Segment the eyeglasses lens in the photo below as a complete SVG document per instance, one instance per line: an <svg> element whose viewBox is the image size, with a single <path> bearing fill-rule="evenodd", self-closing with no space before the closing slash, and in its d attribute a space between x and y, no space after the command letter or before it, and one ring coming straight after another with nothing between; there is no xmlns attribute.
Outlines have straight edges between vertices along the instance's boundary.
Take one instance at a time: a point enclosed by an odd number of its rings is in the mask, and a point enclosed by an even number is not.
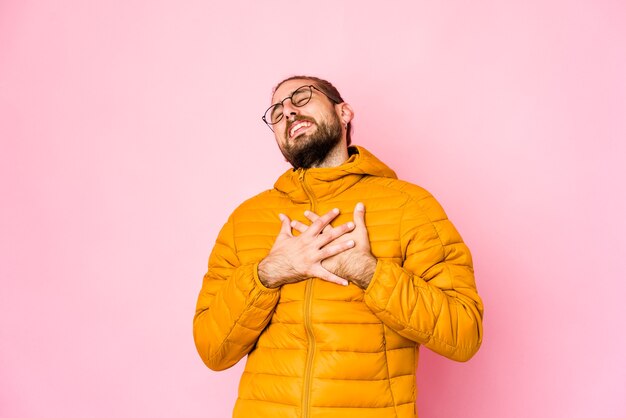
<svg viewBox="0 0 626 418"><path fill-rule="evenodd" d="M303 86L296 90L289 98L293 106L298 107L306 105L311 98L312 94L312 88L309 86ZM283 115L283 102L276 104L268 109L265 114L265 120L272 124L276 124L282 119Z"/></svg>

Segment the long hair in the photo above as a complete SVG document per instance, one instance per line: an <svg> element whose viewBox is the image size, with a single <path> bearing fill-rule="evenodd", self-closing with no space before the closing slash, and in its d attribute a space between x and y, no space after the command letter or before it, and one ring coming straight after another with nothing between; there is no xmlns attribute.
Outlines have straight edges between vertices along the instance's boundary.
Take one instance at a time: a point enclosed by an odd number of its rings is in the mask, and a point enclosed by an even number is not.
<svg viewBox="0 0 626 418"><path fill-rule="evenodd" d="M344 102L344 101L336 87L332 85L329 81L312 76L292 76L281 81L274 87L273 92L274 92L284 83L288 81L297 79L308 80L312 82L318 88L327 95L330 99L334 101L338 104ZM347 141L347 146L351 146L352 121L347 126L347 133L346 137Z"/></svg>

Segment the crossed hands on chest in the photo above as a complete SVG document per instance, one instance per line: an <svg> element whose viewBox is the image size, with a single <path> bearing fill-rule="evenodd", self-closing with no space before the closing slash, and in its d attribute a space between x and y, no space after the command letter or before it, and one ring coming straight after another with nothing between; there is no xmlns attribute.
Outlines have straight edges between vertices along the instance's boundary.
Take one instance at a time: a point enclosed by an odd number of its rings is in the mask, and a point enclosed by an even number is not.
<svg viewBox="0 0 626 418"><path fill-rule="evenodd" d="M308 225L291 219L280 213L281 229L269 253L258 265L258 277L266 287L275 288L290 283L294 283L314 277L342 285L347 285L351 282L363 289L367 288L376 268L376 258L371 254L368 233L365 223L365 209L363 203L358 203L355 208L353 221L334 227L330 224L339 214L339 209L334 209L321 216L311 211L305 211L304 215L312 223ZM301 233L297 236L293 236L292 229Z"/></svg>

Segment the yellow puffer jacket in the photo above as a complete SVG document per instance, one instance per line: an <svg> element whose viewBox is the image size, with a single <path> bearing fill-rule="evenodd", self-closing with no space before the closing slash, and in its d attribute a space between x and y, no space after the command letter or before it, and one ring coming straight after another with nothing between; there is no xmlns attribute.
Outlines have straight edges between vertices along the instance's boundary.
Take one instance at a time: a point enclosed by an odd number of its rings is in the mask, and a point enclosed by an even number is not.
<svg viewBox="0 0 626 418"><path fill-rule="evenodd" d="M375 418L415 418L417 349L421 345L454 360L466 361L478 350L482 339L482 304L475 287L471 257L468 249L436 200L422 188L397 179L395 173L362 147L350 147L350 159L340 167L289 171L279 177L274 189L262 193L245 202L234 211L218 236L198 300L194 321L194 336L197 349L205 364L213 370L226 370L248 354L233 415L237 418ZM353 284L345 287L314 278L277 289L266 289L257 278L257 265L268 253L280 228L279 212L306 223L303 212L309 209L321 215L336 207L342 211L333 226L350 221L355 203L363 201L372 254L378 259L374 277L365 292Z"/></svg>

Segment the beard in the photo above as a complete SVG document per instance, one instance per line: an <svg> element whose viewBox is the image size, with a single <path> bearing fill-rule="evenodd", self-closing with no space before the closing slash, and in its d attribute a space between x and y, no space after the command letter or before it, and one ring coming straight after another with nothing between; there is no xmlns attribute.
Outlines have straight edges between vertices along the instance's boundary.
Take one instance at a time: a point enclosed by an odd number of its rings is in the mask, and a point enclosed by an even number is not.
<svg viewBox="0 0 626 418"><path fill-rule="evenodd" d="M318 166L324 161L332 150L341 142L342 136L341 122L335 113L331 113L331 119L327 122L318 123L311 118L301 117L286 126L285 136L288 136L289 128L298 120L307 120L315 124L317 129L311 135L302 134L300 139L293 141L287 141L283 147L280 147L282 153L285 158L295 169L302 168L306 169Z"/></svg>

